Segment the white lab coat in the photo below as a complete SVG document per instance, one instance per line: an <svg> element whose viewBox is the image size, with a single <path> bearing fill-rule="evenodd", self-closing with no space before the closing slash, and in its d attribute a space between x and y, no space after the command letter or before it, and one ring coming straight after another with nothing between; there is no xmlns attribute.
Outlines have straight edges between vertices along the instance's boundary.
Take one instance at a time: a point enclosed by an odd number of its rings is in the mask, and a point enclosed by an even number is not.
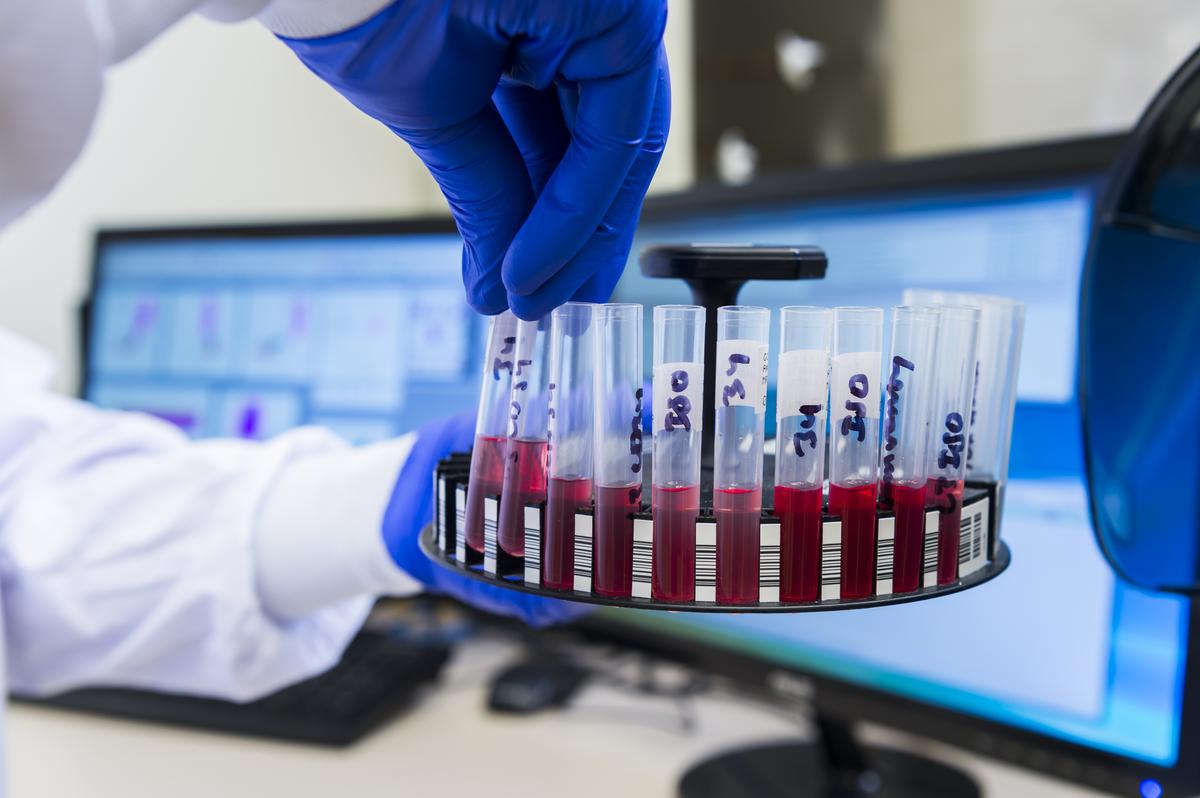
<svg viewBox="0 0 1200 798"><path fill-rule="evenodd" d="M249 699L330 666L362 622L374 594L414 592L420 586L392 563L381 538L381 517L412 438L352 450L324 429L298 429L265 443L224 440L193 442L165 422L137 414L104 411L50 392L52 366L41 351L0 329L0 620L4 653L0 685L36 695L86 684L123 685ZM132 52L198 4L199 0L3 0L0 4L0 228L49 191L81 150L97 106L104 65ZM220 19L273 14L276 31L313 36L366 18L387 0L218 0L207 9Z"/></svg>

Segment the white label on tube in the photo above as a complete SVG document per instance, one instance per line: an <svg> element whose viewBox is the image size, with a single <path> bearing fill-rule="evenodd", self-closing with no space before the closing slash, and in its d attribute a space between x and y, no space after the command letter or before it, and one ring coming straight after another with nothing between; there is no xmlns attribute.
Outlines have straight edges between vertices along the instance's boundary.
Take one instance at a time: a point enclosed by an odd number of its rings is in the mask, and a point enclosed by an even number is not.
<svg viewBox="0 0 1200 798"><path fill-rule="evenodd" d="M816 405L824 408L828 393L829 361L828 352L823 350L793 350L780 354L778 380L779 385L778 418L785 418L805 413L800 408Z"/></svg>
<svg viewBox="0 0 1200 798"><path fill-rule="evenodd" d="M494 322L493 334L489 342L489 349L484 365L484 376L499 380L501 373L506 371L510 373L515 369L517 337L516 322L515 317L511 317L506 314L496 318Z"/></svg>
<svg viewBox="0 0 1200 798"><path fill-rule="evenodd" d="M661 364L654 371L652 389L654 430L687 429L702 430L702 410L703 364L691 362Z"/></svg>
<svg viewBox="0 0 1200 798"><path fill-rule="evenodd" d="M576 513L575 518L575 527L573 587L575 591L586 592L592 592L592 568L593 552L592 527L593 515Z"/></svg>
<svg viewBox="0 0 1200 798"><path fill-rule="evenodd" d="M490 575L496 575L498 570L497 529L499 499L489 496L484 499L484 571Z"/></svg>
<svg viewBox="0 0 1200 798"><path fill-rule="evenodd" d="M960 579L968 576L983 567L987 561L986 531L989 523L988 508L988 501L986 497L964 506L960 542L958 571Z"/></svg>
<svg viewBox="0 0 1200 798"><path fill-rule="evenodd" d="M878 419L880 414L880 390L881 352L856 352L835 356L831 362L830 403L831 435L865 435L864 419Z"/></svg>
<svg viewBox="0 0 1200 798"><path fill-rule="evenodd" d="M749 406L761 409L765 408L767 376L767 345L753 340L724 340L717 342L717 353L714 401L715 408L726 406Z"/></svg>
<svg viewBox="0 0 1200 798"><path fill-rule="evenodd" d="M933 587L937 585L938 542L939 530L939 512L935 510L926 511L925 532L923 554L923 574L922 583L924 587Z"/></svg>
<svg viewBox="0 0 1200 798"><path fill-rule="evenodd" d="M466 514L467 494L466 485L458 485L456 489L456 518L455 541L455 557L461 565L466 563Z"/></svg>

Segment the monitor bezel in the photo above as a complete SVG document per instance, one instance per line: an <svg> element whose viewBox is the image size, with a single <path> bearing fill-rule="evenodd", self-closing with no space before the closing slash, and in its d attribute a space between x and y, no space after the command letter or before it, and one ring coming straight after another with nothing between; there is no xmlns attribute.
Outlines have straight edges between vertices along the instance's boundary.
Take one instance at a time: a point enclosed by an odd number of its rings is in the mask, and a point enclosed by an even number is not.
<svg viewBox="0 0 1200 798"><path fill-rule="evenodd" d="M606 615L588 617L579 627L592 637L631 645L732 678L782 699L801 697L821 712L849 720L859 720L899 729L1067 780L1114 793L1138 794L1143 779L1156 779L1169 794L1200 790L1200 761L1187 756L1200 742L1200 624L1188 623L1176 765L1167 767L968 713L709 645L669 630L624 624ZM719 211L855 199L886 200L889 195L928 191L1021 188L1061 185L1106 174L1127 136L1114 134L892 162L774 175L740 187L707 185L676 195L649 198L641 220L663 222ZM1200 605L1193 601L1188 612L1195 612Z"/></svg>

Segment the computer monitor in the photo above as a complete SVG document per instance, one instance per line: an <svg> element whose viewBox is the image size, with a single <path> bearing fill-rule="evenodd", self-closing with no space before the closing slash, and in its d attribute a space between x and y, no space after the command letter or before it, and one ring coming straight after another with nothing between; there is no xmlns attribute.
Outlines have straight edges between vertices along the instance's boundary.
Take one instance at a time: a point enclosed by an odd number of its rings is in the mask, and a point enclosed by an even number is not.
<svg viewBox="0 0 1200 798"><path fill-rule="evenodd" d="M83 395L102 407L144 411L171 421L194 437L227 436L261 439L301 424L323 424L356 443L394 436L444 414L475 408L486 323L465 304L459 272L461 241L448 218L404 222L101 231L97 237L84 358Z"/></svg>
<svg viewBox="0 0 1200 798"><path fill-rule="evenodd" d="M1013 552L1011 569L985 586L939 600L862 611L772 616L603 611L587 622L596 632L683 657L787 694L804 693L821 712L893 725L1125 795L1173 794L1200 787L1196 742L1200 640L1186 599L1143 593L1116 580L1095 545L1083 482L1075 385L1078 285L1089 234L1091 205L1118 141L1102 139L872 168L820 176L816 189L801 176L788 185L718 190L646 207L637 245L698 240L821 245L829 255L828 277L821 282L747 284L740 300L748 304L889 305L899 303L904 286L943 288L1013 295L1028 305L1009 484L1001 532ZM622 301L688 302L686 286L643 277L631 267L617 288Z"/></svg>
<svg viewBox="0 0 1200 798"><path fill-rule="evenodd" d="M744 240L822 245L831 257L825 282L747 286L741 299L762 304L892 304L905 286L940 286L1016 295L1029 306L1003 536L1014 551L1010 570L983 587L934 601L861 611L787 616L719 616L605 610L586 621L589 631L680 657L789 696L804 695L823 713L884 723L1127 795L1200 789L1200 764L1196 760L1200 640L1186 600L1140 593L1116 581L1095 548L1084 495L1074 377L1077 286L1090 220L1090 204L1119 141L1106 138L770 179L742 189L701 189L647 203L637 247L652 243ZM484 325L461 301L458 241L448 220L406 223L105 231L98 236L85 366L85 396L105 406L152 411L197 435L266 435L295 423L326 423L358 442L381 438L475 401ZM643 280L632 263L618 288L618 298L649 303L689 299L683 285Z"/></svg>

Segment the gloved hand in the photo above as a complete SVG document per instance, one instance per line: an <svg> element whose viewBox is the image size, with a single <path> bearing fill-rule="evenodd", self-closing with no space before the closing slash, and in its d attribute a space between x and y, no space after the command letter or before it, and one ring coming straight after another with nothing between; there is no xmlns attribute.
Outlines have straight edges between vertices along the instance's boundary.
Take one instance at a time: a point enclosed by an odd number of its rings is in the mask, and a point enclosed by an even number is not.
<svg viewBox="0 0 1200 798"><path fill-rule="evenodd" d="M485 611L518 618L533 626L542 626L570 621L586 613L590 607L585 604L543 598L522 592L496 587L451 571L432 562L419 550L418 537L421 530L431 522L433 501L432 476L437 462L451 452L468 450L473 442L475 418L464 414L431 422L419 429L417 439L400 473L383 519L383 536L388 550L397 565L432 591L448 595Z"/></svg>
<svg viewBox="0 0 1200 798"><path fill-rule="evenodd" d="M439 183L464 238L463 278L470 304L481 313L495 314L509 306L522 319L538 318L566 300L606 301L624 268L643 198L665 145L670 113L669 79L661 41L666 19L666 0L398 0L365 22L339 34L309 39L281 38L315 74L408 142Z"/></svg>

